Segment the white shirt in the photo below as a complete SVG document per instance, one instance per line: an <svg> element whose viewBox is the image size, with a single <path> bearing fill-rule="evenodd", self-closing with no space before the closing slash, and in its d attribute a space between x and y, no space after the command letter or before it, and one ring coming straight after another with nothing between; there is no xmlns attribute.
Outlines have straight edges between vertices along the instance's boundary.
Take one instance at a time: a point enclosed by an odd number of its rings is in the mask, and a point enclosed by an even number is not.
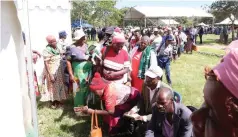
<svg viewBox="0 0 238 137"><path fill-rule="evenodd" d="M156 88L153 90L152 90L149 88L148 88L150 92L150 102L151 102L154 96L156 90L160 87L161 83L161 82L160 80L157 84Z"/></svg>
<svg viewBox="0 0 238 137"><path fill-rule="evenodd" d="M196 35L197 33L197 28L192 28L192 32L191 30L192 34L192 35Z"/></svg>

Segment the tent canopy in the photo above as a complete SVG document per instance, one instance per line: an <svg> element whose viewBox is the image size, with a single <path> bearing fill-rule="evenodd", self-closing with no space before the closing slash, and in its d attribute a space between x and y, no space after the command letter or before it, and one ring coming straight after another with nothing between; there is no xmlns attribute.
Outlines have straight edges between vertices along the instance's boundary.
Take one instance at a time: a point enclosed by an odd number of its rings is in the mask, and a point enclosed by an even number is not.
<svg viewBox="0 0 238 137"><path fill-rule="evenodd" d="M129 9L124 17L124 20L138 20L146 17L147 18L156 18L181 17L213 17L213 15L202 10L197 9L193 8L189 8L185 7L186 8L176 7L153 7L137 6Z"/></svg>
<svg viewBox="0 0 238 137"><path fill-rule="evenodd" d="M93 28L93 26L92 25L87 23L86 21L82 20L83 21L77 20L76 20L72 22L71 27L74 28L81 27L82 26L84 28Z"/></svg>
<svg viewBox="0 0 238 137"><path fill-rule="evenodd" d="M172 19L160 19L160 21L162 24L169 25L178 25L179 23Z"/></svg>
<svg viewBox="0 0 238 137"><path fill-rule="evenodd" d="M207 25L206 24L202 22L197 25L198 26L209 26Z"/></svg>
<svg viewBox="0 0 238 137"><path fill-rule="evenodd" d="M219 23L216 23L216 25L231 25L232 23L231 19L229 17L225 19ZM238 25L238 20L235 20L234 23L236 25Z"/></svg>

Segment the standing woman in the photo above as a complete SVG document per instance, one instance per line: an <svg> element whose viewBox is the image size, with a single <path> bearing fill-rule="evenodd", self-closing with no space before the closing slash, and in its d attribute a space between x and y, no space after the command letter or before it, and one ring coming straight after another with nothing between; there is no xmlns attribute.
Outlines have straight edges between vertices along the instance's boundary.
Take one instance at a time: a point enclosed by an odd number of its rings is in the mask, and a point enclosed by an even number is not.
<svg viewBox="0 0 238 137"><path fill-rule="evenodd" d="M89 85L88 81L91 77L92 64L89 60L89 56L87 54L86 56L87 49L87 45L85 44L86 40L85 33L81 30L77 30L74 34L74 40L75 42L67 52L66 54L67 62L67 68L69 73L70 79L71 82L76 83L77 83L79 88L77 90L75 94L74 92L74 108L77 107L82 107L86 105L86 101L89 91Z"/></svg>
<svg viewBox="0 0 238 137"><path fill-rule="evenodd" d="M153 47L149 45L150 43L150 38L147 36L143 36L139 45L133 48L130 55L132 67L131 76L132 81L131 82L132 87L134 87L140 91L141 93L142 89L142 86L144 81L145 75L144 75L146 70L151 66L157 66L157 61L156 54Z"/></svg>
<svg viewBox="0 0 238 137"><path fill-rule="evenodd" d="M53 104L52 104L54 108L58 106L58 105L62 105L62 101L66 99L66 92L64 84L63 75L63 71L61 61L60 51L57 47L57 44L56 39L54 36L50 35L46 37L48 44L44 50L43 53L44 62L45 66L43 80L43 85L46 77L47 85L47 92L46 96L48 102L49 100L53 102Z"/></svg>
<svg viewBox="0 0 238 137"><path fill-rule="evenodd" d="M129 56L127 52L123 48L125 42L125 38L124 35L120 34L113 36L112 43L110 46L107 46L105 47L101 50L103 63L102 66L103 71L102 69L103 78L109 81L113 81L117 83L125 84L128 82L130 82L130 80L128 77L128 81L125 81L124 75L128 73L129 72L130 64Z"/></svg>

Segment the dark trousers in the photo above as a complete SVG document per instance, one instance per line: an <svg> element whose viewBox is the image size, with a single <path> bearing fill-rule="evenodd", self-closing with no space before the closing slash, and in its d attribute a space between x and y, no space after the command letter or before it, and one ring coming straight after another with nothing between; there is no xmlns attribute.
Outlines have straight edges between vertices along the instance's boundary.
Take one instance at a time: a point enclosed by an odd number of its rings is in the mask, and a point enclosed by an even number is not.
<svg viewBox="0 0 238 137"><path fill-rule="evenodd" d="M170 75L170 60L169 56L157 56L158 65L163 69L165 69L165 73L168 84L172 84L171 78Z"/></svg>
<svg viewBox="0 0 238 137"><path fill-rule="evenodd" d="M228 44L228 34L224 34L224 44Z"/></svg>
<svg viewBox="0 0 238 137"><path fill-rule="evenodd" d="M195 41L194 39L196 45L197 41L197 33L195 36Z"/></svg>
<svg viewBox="0 0 238 137"><path fill-rule="evenodd" d="M200 42L201 45L202 43L202 34L199 34Z"/></svg>
<svg viewBox="0 0 238 137"><path fill-rule="evenodd" d="M178 49L177 53L179 58L181 55L181 44L178 48Z"/></svg>

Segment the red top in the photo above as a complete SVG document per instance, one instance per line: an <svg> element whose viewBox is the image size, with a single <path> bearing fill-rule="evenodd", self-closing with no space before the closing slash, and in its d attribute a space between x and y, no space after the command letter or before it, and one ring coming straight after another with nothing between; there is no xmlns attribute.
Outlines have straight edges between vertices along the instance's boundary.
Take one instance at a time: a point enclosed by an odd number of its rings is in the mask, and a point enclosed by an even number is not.
<svg viewBox="0 0 238 137"><path fill-rule="evenodd" d="M105 70L108 71L119 71L127 67L130 67L130 63L128 53L123 49L120 50L119 53L114 52L113 48L112 47L104 47L101 51L102 55L106 53L104 53L106 49L107 48L109 48L104 58L103 65ZM104 74L104 76L106 75L108 74ZM123 77L123 76L124 75L120 76Z"/></svg>
<svg viewBox="0 0 238 137"><path fill-rule="evenodd" d="M138 79L138 74L140 62L142 56L142 52L137 50L133 56L132 59L132 70L131 74L132 82L131 80L132 87L134 87L140 91L141 92L142 90L143 80L139 78Z"/></svg>

